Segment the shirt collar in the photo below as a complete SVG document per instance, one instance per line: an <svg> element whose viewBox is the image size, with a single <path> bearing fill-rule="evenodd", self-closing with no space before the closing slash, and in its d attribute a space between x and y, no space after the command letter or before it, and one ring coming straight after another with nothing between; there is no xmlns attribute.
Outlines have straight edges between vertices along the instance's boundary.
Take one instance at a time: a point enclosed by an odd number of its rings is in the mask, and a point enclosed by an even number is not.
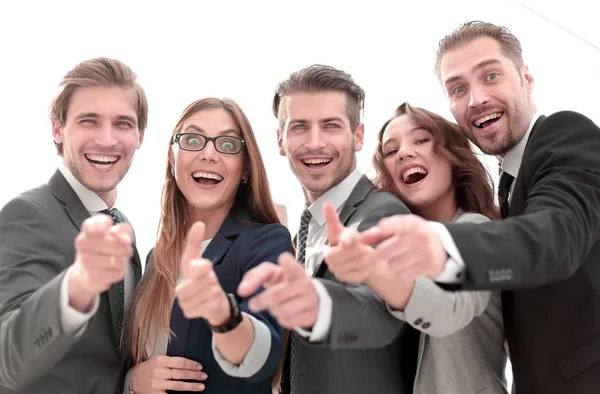
<svg viewBox="0 0 600 394"><path fill-rule="evenodd" d="M523 155L529 138L533 127L540 115L537 111L533 116L526 132L522 139L509 151L505 155L502 161L501 165L502 171L507 173L515 178L517 177L521 164Z"/></svg>
<svg viewBox="0 0 600 394"><path fill-rule="evenodd" d="M343 205L350 195L352 191L363 175L356 167L355 170L341 182L337 185L330 189L311 204L308 208L313 218L321 228L325 222L323 215L323 206L326 201L331 201L331 202L338 213Z"/></svg>
<svg viewBox="0 0 600 394"><path fill-rule="evenodd" d="M75 177L61 159L58 166L58 169L72 188L85 207L90 212L98 212L109 208L106 204L97 194L86 187Z"/></svg>

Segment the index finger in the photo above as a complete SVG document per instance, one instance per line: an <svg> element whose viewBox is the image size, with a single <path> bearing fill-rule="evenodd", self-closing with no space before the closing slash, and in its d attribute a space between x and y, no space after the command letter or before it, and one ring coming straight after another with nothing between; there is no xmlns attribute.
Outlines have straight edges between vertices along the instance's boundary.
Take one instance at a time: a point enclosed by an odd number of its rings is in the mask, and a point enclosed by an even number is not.
<svg viewBox="0 0 600 394"><path fill-rule="evenodd" d="M333 205L330 201L326 201L323 208L323 214L325 221L326 225L327 237L330 245L335 246L338 244L340 235L344 231L345 227L340 220L338 215Z"/></svg>
<svg viewBox="0 0 600 394"><path fill-rule="evenodd" d="M248 271L246 273L243 277L237 291L240 297L248 297L257 291L261 286L265 286L267 284L271 284L278 279L282 277L282 268L270 262L264 262Z"/></svg>
<svg viewBox="0 0 600 394"><path fill-rule="evenodd" d="M185 278L189 277L191 269L191 263L193 260L201 257L201 247L205 232L205 226L203 222L195 222L188 231L184 248L181 260L181 266L182 276Z"/></svg>
<svg viewBox="0 0 600 394"><path fill-rule="evenodd" d="M81 228L81 232L93 237L98 236L102 236L106 234L109 230L113 224L113 220L107 215L95 215L90 217L83 221Z"/></svg>
<svg viewBox="0 0 600 394"><path fill-rule="evenodd" d="M173 368L189 370L195 371L202 370L203 366L199 363L195 361L186 358L180 357L160 356L157 360L161 366L169 368Z"/></svg>

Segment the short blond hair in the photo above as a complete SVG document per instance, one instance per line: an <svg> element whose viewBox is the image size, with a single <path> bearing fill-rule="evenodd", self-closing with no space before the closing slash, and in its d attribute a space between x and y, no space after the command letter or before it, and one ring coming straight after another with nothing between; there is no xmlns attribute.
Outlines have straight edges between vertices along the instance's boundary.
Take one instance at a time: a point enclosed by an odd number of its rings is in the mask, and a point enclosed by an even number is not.
<svg viewBox="0 0 600 394"><path fill-rule="evenodd" d="M51 105L50 112L51 120L56 121L63 125L65 124L71 96L78 87L85 86L117 86L131 91L136 102L136 111L138 127L139 131L143 131L147 128L148 108L148 104L145 92L141 85L137 81L137 75L126 65L118 60L101 57L84 61L78 64L63 77L59 85L60 91L54 99ZM63 147L61 142L60 144L55 143L58 154L62 154Z"/></svg>

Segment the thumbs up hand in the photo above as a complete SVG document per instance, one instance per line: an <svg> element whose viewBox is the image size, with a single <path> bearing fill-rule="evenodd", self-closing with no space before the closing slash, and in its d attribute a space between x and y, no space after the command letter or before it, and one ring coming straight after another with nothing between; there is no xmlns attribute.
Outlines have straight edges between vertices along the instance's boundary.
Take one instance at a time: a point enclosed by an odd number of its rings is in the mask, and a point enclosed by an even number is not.
<svg viewBox="0 0 600 394"><path fill-rule="evenodd" d="M210 325L217 326L225 324L231 317L230 305L226 295L214 271L212 262L201 257L201 244L204 239L205 227L203 222L195 222L188 232L181 261L181 272L183 281L176 288L176 295L184 316L189 319L198 318L204 318Z"/></svg>
<svg viewBox="0 0 600 394"><path fill-rule="evenodd" d="M333 206L330 202L326 202L323 209L324 216L326 223L327 235L330 246L323 254L329 270L335 275L338 280L348 282L362 282L366 281L369 275L372 264L370 257L373 252L373 248L361 242L359 233L354 229L344 227L339 218Z"/></svg>

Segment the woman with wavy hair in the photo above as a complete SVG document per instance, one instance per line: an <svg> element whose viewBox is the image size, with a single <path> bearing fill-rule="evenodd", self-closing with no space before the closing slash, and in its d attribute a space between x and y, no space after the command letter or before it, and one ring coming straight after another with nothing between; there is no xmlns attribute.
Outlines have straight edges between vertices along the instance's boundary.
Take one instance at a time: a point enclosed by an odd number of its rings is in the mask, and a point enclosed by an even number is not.
<svg viewBox="0 0 600 394"><path fill-rule="evenodd" d="M429 278L411 278L395 275L384 263L367 262L373 265L365 282L386 301L390 313L420 331L417 371L413 392L419 394L507 393L504 372L506 362L500 294L487 292L446 292ZM430 221L482 222L499 217L489 176L482 164L471 149L469 141L458 131L458 126L433 113L404 103L395 112L391 119L385 122L378 135L379 141L373 161L376 172L376 186L399 197L414 213ZM355 252L342 250L333 255L338 261L333 264L359 258Z"/></svg>
<svg viewBox="0 0 600 394"><path fill-rule="evenodd" d="M271 378L283 355L282 335L284 331L268 313L253 313L248 308L246 301L235 294L244 273L264 261L275 262L280 253L293 251L290 234L277 217L261 155L248 119L236 103L229 99L206 98L190 104L183 112L170 139L160 222L156 247L149 253L145 274L135 293L123 340L128 372L124 380L125 392L138 394L174 392L178 391L216 393L271 393Z"/></svg>

